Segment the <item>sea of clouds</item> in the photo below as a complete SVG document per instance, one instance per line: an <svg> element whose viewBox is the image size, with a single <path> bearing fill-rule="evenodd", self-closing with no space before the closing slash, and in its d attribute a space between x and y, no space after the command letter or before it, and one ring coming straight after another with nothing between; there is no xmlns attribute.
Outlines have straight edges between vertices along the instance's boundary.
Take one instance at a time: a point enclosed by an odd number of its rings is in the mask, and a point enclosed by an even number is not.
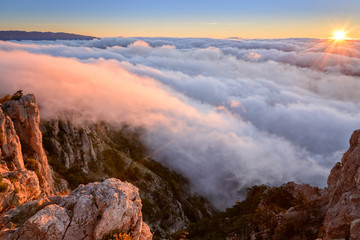
<svg viewBox="0 0 360 240"><path fill-rule="evenodd" d="M281 39L259 40L244 39L146 38L104 38L87 41L42 41L0 42L0 94L4 95L22 89L27 93L35 93L41 108L41 117L46 119L57 118L69 111L78 113L80 121L107 121L113 123L128 123L146 128L145 140L151 149L153 158L164 162L190 179L193 190L206 196L219 208L232 205L239 196L239 191L255 184L277 185L289 181L311 184L324 187L331 168L341 157L348 147L348 140L354 130L360 128L360 41L335 42L331 40L311 39Z"/></svg>

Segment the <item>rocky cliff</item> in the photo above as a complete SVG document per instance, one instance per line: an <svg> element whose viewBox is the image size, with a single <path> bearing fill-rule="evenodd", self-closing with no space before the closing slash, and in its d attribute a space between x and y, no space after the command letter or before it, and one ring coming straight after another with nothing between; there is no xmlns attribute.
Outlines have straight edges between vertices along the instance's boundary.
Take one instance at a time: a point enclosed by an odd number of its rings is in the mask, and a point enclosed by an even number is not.
<svg viewBox="0 0 360 240"><path fill-rule="evenodd" d="M12 207L20 205L28 201L39 197L41 193L47 194L51 192L51 186L52 180L49 168L45 154L41 155L37 154L29 147L29 154L23 154L25 147L22 146L18 131L29 133L25 131L26 126L31 126L34 131L34 135L27 135L25 140L28 141L31 137L33 146L37 150L42 149L41 134L38 127L34 125L36 120L38 120L38 109L31 95L31 99L19 101L12 100L1 106L0 111L0 171L1 175L0 204L0 212ZM21 115L21 119L14 124L14 114ZM36 139L35 134L40 133L40 139ZM46 172L44 176L40 176L40 172ZM10 111L14 108L14 112Z"/></svg>
<svg viewBox="0 0 360 240"><path fill-rule="evenodd" d="M360 130L356 130L353 134L350 140L350 147L341 160L332 170L328 179L329 197L329 204L325 221L326 239L360 239Z"/></svg>
<svg viewBox="0 0 360 240"><path fill-rule="evenodd" d="M18 100L11 100L3 105L2 108L4 111L10 118L16 131L16 133L21 143L21 150L23 158L35 160L37 174L39 179L42 190L45 194L49 194L53 192L53 181L48 162L42 143L42 134L39 127L40 119L39 109L34 95L32 94L20 97Z"/></svg>
<svg viewBox="0 0 360 240"><path fill-rule="evenodd" d="M34 94L24 96L20 91L11 97L7 96L0 101L0 171L1 175L0 182L0 239L100 239L107 238L111 239L117 235L127 234L134 239L152 239L152 235L148 226L142 221L141 202L138 189L129 183L125 183L117 179L109 179L102 182L79 186L68 195L54 195L54 193L59 194L59 186L68 193L67 182L63 179L58 179L55 183L52 176L57 173L51 171L46 154L43 148L42 135L39 126L40 120L39 111Z"/></svg>

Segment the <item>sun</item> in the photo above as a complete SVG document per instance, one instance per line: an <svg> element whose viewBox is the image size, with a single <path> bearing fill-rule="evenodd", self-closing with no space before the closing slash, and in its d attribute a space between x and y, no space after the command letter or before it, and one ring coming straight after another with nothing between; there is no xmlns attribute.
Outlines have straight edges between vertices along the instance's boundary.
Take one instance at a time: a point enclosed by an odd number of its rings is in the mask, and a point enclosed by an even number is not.
<svg viewBox="0 0 360 240"><path fill-rule="evenodd" d="M339 31L335 31L333 37L333 39L338 40L344 40L346 37L346 32L342 30L337 30Z"/></svg>

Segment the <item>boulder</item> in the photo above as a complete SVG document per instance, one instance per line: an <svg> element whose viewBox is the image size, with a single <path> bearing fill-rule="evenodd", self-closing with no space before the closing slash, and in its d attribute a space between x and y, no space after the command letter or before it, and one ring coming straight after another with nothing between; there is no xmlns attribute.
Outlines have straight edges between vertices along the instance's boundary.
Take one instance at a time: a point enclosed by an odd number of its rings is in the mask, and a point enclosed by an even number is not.
<svg viewBox="0 0 360 240"><path fill-rule="evenodd" d="M54 239L74 240L78 239L97 240L101 240L104 236L112 231L118 231L121 233L130 233L135 240L145 240L152 239L152 235L148 226L142 221L141 202L137 188L129 183L113 178L100 182L92 183L85 185L81 185L68 195L54 201L47 201L48 204L35 204L35 206L44 206L30 217L20 226L16 228L8 229L14 226L11 222L11 216L3 220L3 228L0 234L5 239L37 239L41 240ZM17 210L14 209L4 215L15 215L10 212ZM32 208L34 204L27 203L28 207ZM29 210L23 207L23 212L29 212ZM22 213L16 212L17 216Z"/></svg>

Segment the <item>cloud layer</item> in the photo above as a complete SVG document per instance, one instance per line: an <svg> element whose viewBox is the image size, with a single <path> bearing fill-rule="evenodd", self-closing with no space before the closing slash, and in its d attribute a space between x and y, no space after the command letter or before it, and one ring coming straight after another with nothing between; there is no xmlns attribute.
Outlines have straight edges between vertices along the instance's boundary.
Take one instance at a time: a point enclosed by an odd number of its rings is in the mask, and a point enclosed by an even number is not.
<svg viewBox="0 0 360 240"><path fill-rule="evenodd" d="M113 122L126 122L147 128L146 141L154 152L154 157L190 178L194 190L204 194L220 208L233 204L241 189L256 184L278 184L288 181L294 181L324 186L330 169L346 149L351 132L359 127L360 119L359 105L360 99L360 42L350 41L342 44L325 40L308 39L254 40L230 39L226 40L208 39L136 38L107 38L87 41L0 42L0 95L20 89L37 94L43 118L59 117L65 110L79 113L79 121L90 120L103 120Z"/></svg>

